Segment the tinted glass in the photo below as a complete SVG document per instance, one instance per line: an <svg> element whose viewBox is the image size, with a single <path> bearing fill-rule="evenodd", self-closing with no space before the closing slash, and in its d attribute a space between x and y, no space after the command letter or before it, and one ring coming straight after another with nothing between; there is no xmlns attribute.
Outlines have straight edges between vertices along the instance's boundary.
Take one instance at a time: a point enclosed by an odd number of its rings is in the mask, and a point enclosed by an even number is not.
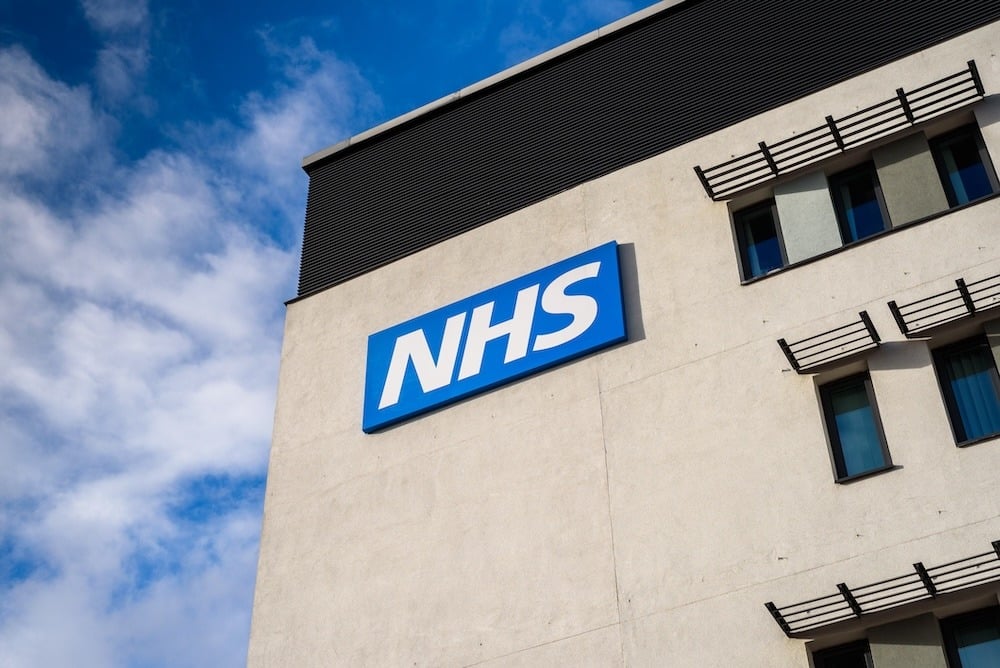
<svg viewBox="0 0 1000 668"><path fill-rule="evenodd" d="M826 658L822 661L821 668L868 668L869 665L863 652L854 652L847 654L843 654L839 656Z"/></svg>
<svg viewBox="0 0 1000 668"><path fill-rule="evenodd" d="M993 190L987 170L983 162L975 134L971 130L939 141L936 145L936 151L941 170L945 178L945 187L950 206L957 206L991 194Z"/></svg>
<svg viewBox="0 0 1000 668"><path fill-rule="evenodd" d="M1000 629L998 625L997 608L971 613L947 620L942 624L951 668L995 668L1000 665Z"/></svg>
<svg viewBox="0 0 1000 668"><path fill-rule="evenodd" d="M856 643L851 646L828 650L814 655L816 668L871 668L870 652L867 643Z"/></svg>
<svg viewBox="0 0 1000 668"><path fill-rule="evenodd" d="M845 242L856 241L885 230L885 223L877 192L875 172L873 168L866 168L835 179L834 194L838 201L838 205Z"/></svg>
<svg viewBox="0 0 1000 668"><path fill-rule="evenodd" d="M997 668L1000 664L1000 630L986 619L978 623L955 629L954 634L957 650L961 664L961 668Z"/></svg>
<svg viewBox="0 0 1000 668"><path fill-rule="evenodd" d="M768 205L737 213L736 218L742 240L746 277L750 278L762 275L784 265L772 207Z"/></svg>
<svg viewBox="0 0 1000 668"><path fill-rule="evenodd" d="M944 391L948 400L953 425L959 442L977 439L1000 431L1000 398L997 391L997 372L991 349L984 339L977 339L969 342L964 342L957 347L950 347L938 353L939 367Z"/></svg>
<svg viewBox="0 0 1000 668"><path fill-rule="evenodd" d="M868 395L864 378L858 378L849 382L840 384L828 390L830 408L832 412L840 454L838 477L849 477L884 467L886 465L880 436L877 427L874 414Z"/></svg>

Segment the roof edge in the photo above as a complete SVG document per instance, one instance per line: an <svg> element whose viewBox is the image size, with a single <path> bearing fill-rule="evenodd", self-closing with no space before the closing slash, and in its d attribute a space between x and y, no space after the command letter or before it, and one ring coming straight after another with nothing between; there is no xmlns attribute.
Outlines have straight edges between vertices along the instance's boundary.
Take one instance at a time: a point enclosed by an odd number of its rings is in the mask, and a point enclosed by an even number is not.
<svg viewBox="0 0 1000 668"><path fill-rule="evenodd" d="M662 0L650 6L551 49L484 79L353 136L304 157L301 164L302 168L306 169L312 165L361 142L366 141L436 110L491 87L566 54L648 18L667 9L691 0Z"/></svg>

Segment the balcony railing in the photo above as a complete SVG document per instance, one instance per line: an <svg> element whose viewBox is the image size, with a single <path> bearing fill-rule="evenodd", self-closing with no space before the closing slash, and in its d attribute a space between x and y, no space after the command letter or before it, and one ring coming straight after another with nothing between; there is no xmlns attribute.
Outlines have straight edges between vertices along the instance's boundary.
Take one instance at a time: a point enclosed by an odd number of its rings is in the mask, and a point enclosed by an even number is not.
<svg viewBox="0 0 1000 668"><path fill-rule="evenodd" d="M812 637L817 630L842 622L967 589L976 586L1000 581L1000 541L993 541L991 551L932 567L926 567L920 562L913 564L913 572L871 584L853 588L843 583L837 585L837 592L809 600L780 607L769 601L765 606L785 634L790 637L801 638Z"/></svg>
<svg viewBox="0 0 1000 668"><path fill-rule="evenodd" d="M963 278L955 279L956 287L900 306L896 301L889 301L888 305L902 333L908 338L914 338L943 325L974 316L981 312L1000 307L1000 274L976 281L967 283Z"/></svg>
<svg viewBox="0 0 1000 668"><path fill-rule="evenodd" d="M894 97L838 119L827 116L824 124L790 138L770 144L760 141L757 150L707 168L696 165L694 169L712 200L725 199L737 193L799 168L963 106L984 98L985 92L975 62L970 59L966 69L910 91L898 88Z"/></svg>
<svg viewBox="0 0 1000 668"><path fill-rule="evenodd" d="M778 340L778 344L795 371L801 374L811 373L835 363L841 363L847 359L878 347L881 340L866 311L860 311L859 320L795 342L788 342L783 338Z"/></svg>

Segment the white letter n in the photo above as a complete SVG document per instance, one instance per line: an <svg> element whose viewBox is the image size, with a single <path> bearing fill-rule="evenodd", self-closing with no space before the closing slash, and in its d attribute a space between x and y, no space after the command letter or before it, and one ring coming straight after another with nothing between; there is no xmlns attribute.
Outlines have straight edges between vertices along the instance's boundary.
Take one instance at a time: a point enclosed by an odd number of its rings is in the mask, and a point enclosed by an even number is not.
<svg viewBox="0 0 1000 668"><path fill-rule="evenodd" d="M447 318L443 338L437 361L433 359L423 330L419 329L397 338L394 347L385 383L378 407L380 410L398 403L408 363L411 359L419 381L424 393L446 386L451 382L466 315L463 313Z"/></svg>
<svg viewBox="0 0 1000 668"><path fill-rule="evenodd" d="M504 360L505 364L526 357L536 305L539 285L534 285L518 291L513 315L511 319L491 325L494 301L477 307L473 310L461 366L459 370L458 380L465 379L480 373L486 344L491 341L506 336L507 344Z"/></svg>

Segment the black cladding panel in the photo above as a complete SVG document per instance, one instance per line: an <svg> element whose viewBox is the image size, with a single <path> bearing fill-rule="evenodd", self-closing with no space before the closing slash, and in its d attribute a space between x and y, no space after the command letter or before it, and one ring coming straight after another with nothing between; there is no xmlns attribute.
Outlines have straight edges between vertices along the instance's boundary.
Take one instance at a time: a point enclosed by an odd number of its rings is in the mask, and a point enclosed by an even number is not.
<svg viewBox="0 0 1000 668"><path fill-rule="evenodd" d="M612 34L309 165L309 185L298 295L303 296L359 275L607 173L639 161L1000 18L998 0L755 0L689 0Z"/></svg>

